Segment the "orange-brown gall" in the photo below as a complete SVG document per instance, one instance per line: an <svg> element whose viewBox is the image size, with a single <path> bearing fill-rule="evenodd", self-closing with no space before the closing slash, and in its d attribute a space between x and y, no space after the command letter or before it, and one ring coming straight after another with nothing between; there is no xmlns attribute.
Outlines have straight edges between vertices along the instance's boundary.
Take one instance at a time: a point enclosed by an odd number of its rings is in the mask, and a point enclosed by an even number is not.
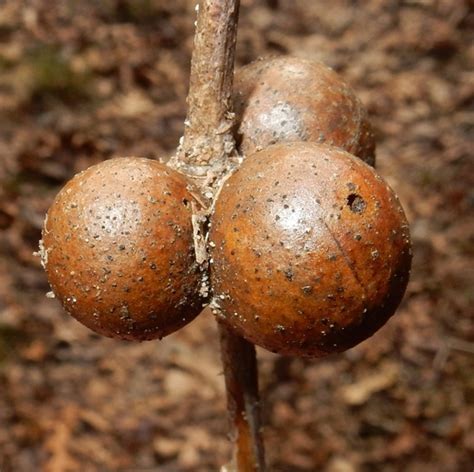
<svg viewBox="0 0 474 472"><path fill-rule="evenodd" d="M272 146L247 158L242 165L225 183L219 195L211 222L210 244L213 258L211 278L214 295L213 304L221 318L248 340L269 350L283 354L316 357L346 350L364 340L380 328L394 312L402 299L408 280L411 261L411 249L408 225L398 199L387 185L370 166L346 152L333 147L311 143L286 143Z"/></svg>
<svg viewBox="0 0 474 472"><path fill-rule="evenodd" d="M49 210L45 221L41 248L42 260L53 292L70 314L89 328L105 336L133 340L144 340L164 337L188 323L201 311L202 301L200 297L201 275L195 256L191 218L193 206L198 207L198 203L190 192L187 180L175 171L156 161L142 158L116 158L96 165L77 175L61 190Z"/></svg>
<svg viewBox="0 0 474 472"><path fill-rule="evenodd" d="M247 156L274 143L301 141L323 143L340 147L360 158L372 166L375 162L375 140L364 107L352 90L334 71L321 63L292 57L282 57L266 60L259 60L244 67L236 72L234 90L234 104L237 125L236 140L241 153Z"/></svg>

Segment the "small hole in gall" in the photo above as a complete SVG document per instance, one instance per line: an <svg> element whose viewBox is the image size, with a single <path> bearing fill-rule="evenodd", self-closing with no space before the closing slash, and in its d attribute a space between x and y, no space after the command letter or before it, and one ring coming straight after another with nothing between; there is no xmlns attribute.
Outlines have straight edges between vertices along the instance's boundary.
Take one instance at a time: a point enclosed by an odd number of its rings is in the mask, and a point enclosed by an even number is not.
<svg viewBox="0 0 474 472"><path fill-rule="evenodd" d="M347 203L350 208L351 211L355 213L361 213L365 210L366 206L366 202L365 201L361 196L357 194L351 193L347 198Z"/></svg>

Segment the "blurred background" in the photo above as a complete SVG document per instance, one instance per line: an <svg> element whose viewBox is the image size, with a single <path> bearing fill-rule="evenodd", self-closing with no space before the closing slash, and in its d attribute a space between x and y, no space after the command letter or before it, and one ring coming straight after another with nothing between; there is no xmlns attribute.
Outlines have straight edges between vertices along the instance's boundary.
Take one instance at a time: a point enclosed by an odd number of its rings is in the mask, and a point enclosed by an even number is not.
<svg viewBox="0 0 474 472"><path fill-rule="evenodd" d="M224 394L216 332L211 315L206 312L186 328L160 342L136 344L99 338L65 315L57 302L44 296L50 288L35 256L44 214L61 185L76 172L114 155L166 156L172 153L183 131L194 18L194 0L92 0L51 2L47 0L0 0L0 472L131 471L156 470L165 472L214 471L229 458ZM313 0L243 0L236 62L241 66L261 56L289 54L320 60L336 69L352 85L369 110L378 140L378 169L398 193L409 217L414 244L413 273L405 299L396 316L374 337L342 355L317 361L283 358L259 350L266 441L270 471L379 472L471 472L474 466L474 219L474 172L472 164L474 112L474 3L470 0Z"/></svg>

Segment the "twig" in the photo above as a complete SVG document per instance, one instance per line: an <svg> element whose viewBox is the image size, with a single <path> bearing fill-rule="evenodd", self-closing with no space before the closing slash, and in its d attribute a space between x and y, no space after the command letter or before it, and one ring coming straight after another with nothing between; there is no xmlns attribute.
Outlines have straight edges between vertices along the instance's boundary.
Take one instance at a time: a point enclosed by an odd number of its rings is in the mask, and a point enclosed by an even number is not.
<svg viewBox="0 0 474 472"><path fill-rule="evenodd" d="M192 178L199 186L208 208L196 215L194 220L197 246L200 254L205 253L205 245L206 218L209 214L212 201L225 177L238 162L232 131L234 116L232 112L232 85L239 6L239 0L199 0L198 10L188 98L188 113L185 125L185 133L176 156L171 159L169 164ZM260 430L257 363L254 346L219 323L222 357L227 395L228 408L232 431L230 436L234 447L233 462L222 470L242 472L262 472L264 468L264 453Z"/></svg>
<svg viewBox="0 0 474 472"><path fill-rule="evenodd" d="M474 343L453 337L449 337L438 347L434 349L437 351L435 356L433 360L433 367L436 372L438 372L442 370L450 355L452 350L463 352L469 354L474 354Z"/></svg>
<svg viewBox="0 0 474 472"><path fill-rule="evenodd" d="M169 163L191 177L198 183L208 199L212 198L220 180L238 161L235 151L235 143L231 131L234 121L234 115L232 111L232 91L236 36L240 0L200 0L197 8L198 14L191 67L190 86L187 100L188 110L184 135L176 156Z"/></svg>
<svg viewBox="0 0 474 472"><path fill-rule="evenodd" d="M234 450L233 464L224 470L231 471L234 466L238 472L248 472L263 471L265 467L264 460L264 451L261 433L258 388L258 370L255 349L254 345L239 337L223 324L219 323L222 356L227 394L228 408L232 431L231 438L235 445Z"/></svg>

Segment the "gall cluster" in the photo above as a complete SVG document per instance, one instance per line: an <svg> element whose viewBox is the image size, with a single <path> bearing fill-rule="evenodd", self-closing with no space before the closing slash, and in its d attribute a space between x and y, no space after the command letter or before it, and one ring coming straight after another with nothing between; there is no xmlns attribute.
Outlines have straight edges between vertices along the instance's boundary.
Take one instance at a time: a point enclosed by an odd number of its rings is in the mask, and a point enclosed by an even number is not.
<svg viewBox="0 0 474 472"><path fill-rule="evenodd" d="M318 357L346 350L370 336L383 325L398 307L407 285L411 261L411 247L407 221L396 195L374 170L375 143L365 109L349 87L332 70L319 63L292 58L261 60L241 69L235 76L234 107L237 118L234 133L239 153L244 157L239 168L225 180L209 215L209 233L205 235L210 264L201 264L196 255L193 215L203 210L198 190L187 177L157 161L141 158L118 158L105 161L75 176L60 192L47 213L40 250L51 288L68 313L91 329L105 336L133 340L160 339L187 324L209 303L219 319L249 341L279 354Z"/></svg>

